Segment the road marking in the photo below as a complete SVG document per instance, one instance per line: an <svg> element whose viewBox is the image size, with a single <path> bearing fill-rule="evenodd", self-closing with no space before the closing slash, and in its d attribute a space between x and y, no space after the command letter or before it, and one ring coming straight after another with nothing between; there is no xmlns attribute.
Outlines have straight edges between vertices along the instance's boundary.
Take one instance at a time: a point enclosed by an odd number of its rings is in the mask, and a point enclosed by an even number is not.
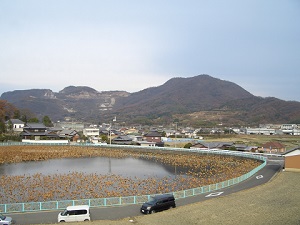
<svg viewBox="0 0 300 225"><path fill-rule="evenodd" d="M262 179L263 177L263 175L260 175L256 176L256 179Z"/></svg>
<svg viewBox="0 0 300 225"><path fill-rule="evenodd" d="M213 197L218 196L224 193L225 192L217 192L215 193L211 193L208 195L204 197Z"/></svg>

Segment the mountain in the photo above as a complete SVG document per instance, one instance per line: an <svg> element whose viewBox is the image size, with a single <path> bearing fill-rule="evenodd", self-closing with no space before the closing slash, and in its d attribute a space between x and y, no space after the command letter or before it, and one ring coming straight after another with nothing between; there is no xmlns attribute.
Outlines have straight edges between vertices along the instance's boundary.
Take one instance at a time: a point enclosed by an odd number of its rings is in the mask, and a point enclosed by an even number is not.
<svg viewBox="0 0 300 225"><path fill-rule="evenodd" d="M149 88L132 94L126 98L120 100L115 106L115 110L124 113L131 112L132 115L144 114L142 115L157 114L190 113L191 112L206 110L211 110L217 108L224 103L232 100L243 99L253 97L253 95L234 83L217 79L207 75L201 75L196 77L186 78L175 78L171 79L161 86ZM132 110L134 108L134 113Z"/></svg>
<svg viewBox="0 0 300 225"><path fill-rule="evenodd" d="M110 111L115 103L120 98L127 97L129 93L122 91L111 91L99 92L89 87L81 86L76 87L74 86L70 86L65 88L57 93L47 89L15 90L17 91L6 92L1 95L1 99L8 101L20 109L25 109L30 110L36 114L39 119L46 115L50 117L52 121L63 120L67 118L84 121L84 120L89 119L103 111Z"/></svg>
<svg viewBox="0 0 300 225"><path fill-rule="evenodd" d="M175 120L186 125L208 125L215 126L216 124L231 125L239 125L243 126L262 123L300 123L300 103L293 101L285 101L274 98L263 98L255 96L236 84L231 82L222 80L206 75L198 75L198 76L187 78L173 78L160 86L148 88L134 93L130 93L123 91L112 91L100 92L89 87L81 86L69 86L56 93L48 89L43 89L21 90L8 92L1 94L1 99L5 100L22 109L30 109L39 117L47 115L54 121L58 120L73 119L77 121L82 121L98 123L99 122L109 122L116 116L119 122L123 122L127 124L165 124L174 122Z"/></svg>

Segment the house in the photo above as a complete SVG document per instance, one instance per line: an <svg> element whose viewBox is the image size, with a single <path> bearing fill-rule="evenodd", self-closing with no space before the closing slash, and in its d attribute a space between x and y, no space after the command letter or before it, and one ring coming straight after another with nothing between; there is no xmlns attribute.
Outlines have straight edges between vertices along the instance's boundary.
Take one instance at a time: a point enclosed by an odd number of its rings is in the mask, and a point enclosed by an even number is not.
<svg viewBox="0 0 300 225"><path fill-rule="evenodd" d="M60 127L64 129L73 129L77 131L83 131L84 127L84 124L79 122L58 122L53 125L56 127Z"/></svg>
<svg viewBox="0 0 300 225"><path fill-rule="evenodd" d="M126 134L138 134L139 130L135 128L130 128L126 130L123 132Z"/></svg>
<svg viewBox="0 0 300 225"><path fill-rule="evenodd" d="M134 141L134 142L138 142L143 141L143 137L142 136L132 135L126 135Z"/></svg>
<svg viewBox="0 0 300 225"><path fill-rule="evenodd" d="M168 129L164 130L164 131L166 135L166 137L173 136L175 136L175 130L171 129Z"/></svg>
<svg viewBox="0 0 300 225"><path fill-rule="evenodd" d="M260 149L264 152L271 153L281 153L285 152L285 146L278 142L268 142L262 145L262 149Z"/></svg>
<svg viewBox="0 0 300 225"><path fill-rule="evenodd" d="M75 142L79 139L79 135L77 131L72 129L65 129L58 132L58 134L59 138L64 139L69 139L67 140L75 141Z"/></svg>
<svg viewBox="0 0 300 225"><path fill-rule="evenodd" d="M126 135L122 135L118 136L112 139L112 143L114 144L123 145L129 145L133 144L133 142L132 138L131 138Z"/></svg>
<svg viewBox="0 0 300 225"><path fill-rule="evenodd" d="M83 135L87 137L98 137L100 133L100 129L98 128L93 128L89 127L91 128L84 128L83 131Z"/></svg>
<svg viewBox="0 0 300 225"><path fill-rule="evenodd" d="M150 142L154 142L155 144L155 146L162 147L164 147L164 142L161 141L162 137L161 133L160 133L156 131L150 131L150 132L144 135L144 137L145 141Z"/></svg>
<svg viewBox="0 0 300 225"><path fill-rule="evenodd" d="M7 128L10 129L10 125L12 129L15 132L22 132L23 130L23 128L25 124L24 122L18 119L11 119L7 121L6 120L6 124L5 122Z"/></svg>
<svg viewBox="0 0 300 225"><path fill-rule="evenodd" d="M285 170L290 171L299 171L300 173L300 146L298 146L298 147L288 151L282 154L285 158Z"/></svg>
<svg viewBox="0 0 300 225"><path fill-rule="evenodd" d="M239 151L250 152L257 152L258 148L257 146L250 146L242 144L236 144L234 145L235 149L235 150Z"/></svg>
<svg viewBox="0 0 300 225"><path fill-rule="evenodd" d="M156 142L141 141L136 142L139 143L137 144L143 147L155 147L156 146Z"/></svg>
<svg viewBox="0 0 300 225"><path fill-rule="evenodd" d="M40 140L41 136L42 137L54 138L54 139L58 138L57 132L54 130L48 129L44 124L40 123L28 123L23 127L23 131L20 134L21 138L24 139L31 139Z"/></svg>
<svg viewBox="0 0 300 225"><path fill-rule="evenodd" d="M146 141L151 142L161 142L162 135L160 135L162 134L156 131L150 131L150 132L144 135L144 139L145 137Z"/></svg>
<svg viewBox="0 0 300 225"><path fill-rule="evenodd" d="M207 150L212 149L227 149L235 145L234 144L233 142L211 142L209 143L203 142L196 144L189 148L192 148L190 149L196 148L209 149Z"/></svg>

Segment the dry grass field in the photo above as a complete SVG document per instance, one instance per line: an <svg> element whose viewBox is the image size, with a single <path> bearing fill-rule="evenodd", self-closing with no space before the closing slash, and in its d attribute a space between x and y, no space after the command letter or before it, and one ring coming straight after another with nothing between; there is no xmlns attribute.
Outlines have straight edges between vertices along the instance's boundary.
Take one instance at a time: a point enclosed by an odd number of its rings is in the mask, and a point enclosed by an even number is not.
<svg viewBox="0 0 300 225"><path fill-rule="evenodd" d="M284 145L286 149L287 150L291 149L300 145L300 140L299 136L289 135L219 135L221 136L215 135L206 135L208 136L204 136L203 142L233 142L237 144L243 144L251 146L260 146L268 142L278 142ZM177 143L177 147L183 147L186 143L187 142L183 143ZM174 148L174 143L173 143L169 145Z"/></svg>
<svg viewBox="0 0 300 225"><path fill-rule="evenodd" d="M115 158L122 158L129 157L155 161L176 168L185 168L184 174L178 173L176 177L171 179L168 175L161 178L153 176L141 178L135 177L124 177L117 174L102 174L100 175L95 173L85 174L81 172L70 172L64 173L61 171L51 175L47 175L38 173L32 175L20 174L15 176L5 175L0 175L0 202L12 203L23 202L31 202L50 201L64 199L77 199L115 197L123 196L144 195L157 192L162 193L171 192L204 186L238 177L250 171L260 165L259 161L233 157L214 155L185 154L177 152L172 154L165 153L160 151L135 151L116 149L111 149L92 147L58 146L7 146L0 148L0 163L15 163L25 161L39 161L58 158L100 157L109 155Z"/></svg>

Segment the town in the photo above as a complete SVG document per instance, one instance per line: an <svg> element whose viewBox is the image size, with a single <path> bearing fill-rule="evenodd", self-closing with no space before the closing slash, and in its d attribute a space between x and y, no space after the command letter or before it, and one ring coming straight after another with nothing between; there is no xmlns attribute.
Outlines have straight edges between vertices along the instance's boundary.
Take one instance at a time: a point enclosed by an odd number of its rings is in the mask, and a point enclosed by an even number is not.
<svg viewBox="0 0 300 225"><path fill-rule="evenodd" d="M267 136L274 135L283 136L281 135L291 136L300 135L300 124L262 124L255 128L196 128L178 126L178 123L174 123L167 127L160 126L156 127L144 126L129 126L131 127L122 126L114 120L110 123L104 123L100 125L94 125L77 122L59 122L55 123L50 127L46 126L42 123L25 123L19 119L11 119L6 122L7 130L19 138L20 141L27 143L71 143L75 144L86 143L98 145L105 145L109 144L120 145L137 145L147 147L167 147L169 146L176 147L210 149L219 149L255 152L280 154L287 151L286 147L279 142L267 142L259 146L250 146L245 144L237 143L233 141L227 142L210 142L203 138L207 135L219 136L228 134L243 135L262 135Z"/></svg>

